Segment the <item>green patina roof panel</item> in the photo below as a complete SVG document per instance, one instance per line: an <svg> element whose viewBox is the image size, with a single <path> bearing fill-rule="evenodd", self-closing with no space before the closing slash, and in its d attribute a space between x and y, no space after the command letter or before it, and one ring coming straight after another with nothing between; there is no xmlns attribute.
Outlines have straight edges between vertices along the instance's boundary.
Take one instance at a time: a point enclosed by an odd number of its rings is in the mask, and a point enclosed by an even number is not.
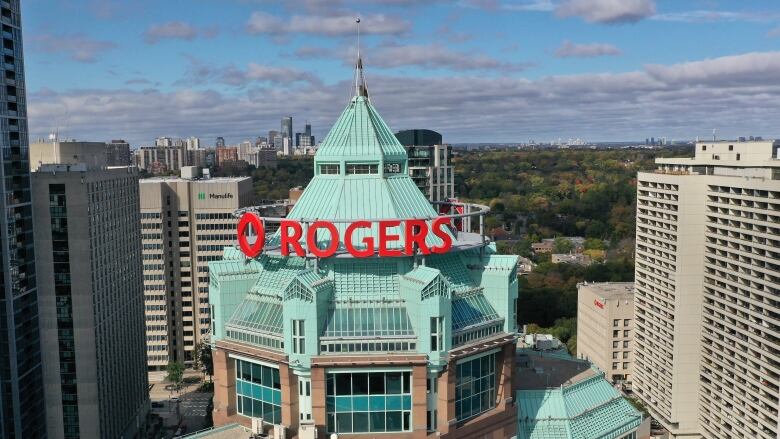
<svg viewBox="0 0 780 439"><path fill-rule="evenodd" d="M387 125L372 106L367 98L362 96L354 96L333 126L318 149L315 157L315 161L347 160L351 158L358 158L362 161L367 160L406 160L406 152Z"/></svg>

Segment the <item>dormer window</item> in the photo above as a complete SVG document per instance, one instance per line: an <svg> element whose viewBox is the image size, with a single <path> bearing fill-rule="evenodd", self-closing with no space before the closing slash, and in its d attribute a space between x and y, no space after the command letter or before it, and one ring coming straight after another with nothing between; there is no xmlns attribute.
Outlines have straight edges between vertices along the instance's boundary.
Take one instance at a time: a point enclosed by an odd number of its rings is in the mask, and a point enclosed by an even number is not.
<svg viewBox="0 0 780 439"><path fill-rule="evenodd" d="M385 174L396 174L401 173L401 164L399 163L385 163L385 168L384 170Z"/></svg>
<svg viewBox="0 0 780 439"><path fill-rule="evenodd" d="M375 174L378 174L378 164L351 164L347 163L346 166L346 174L349 175Z"/></svg>
<svg viewBox="0 0 780 439"><path fill-rule="evenodd" d="M320 174L336 175L340 174L340 165L338 164L321 164L320 167Z"/></svg>

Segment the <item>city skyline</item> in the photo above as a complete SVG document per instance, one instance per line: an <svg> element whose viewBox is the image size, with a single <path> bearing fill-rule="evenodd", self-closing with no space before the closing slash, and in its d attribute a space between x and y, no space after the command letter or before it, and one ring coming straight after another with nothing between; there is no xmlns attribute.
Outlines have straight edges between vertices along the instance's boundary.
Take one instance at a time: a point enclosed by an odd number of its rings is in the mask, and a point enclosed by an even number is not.
<svg viewBox="0 0 780 439"><path fill-rule="evenodd" d="M429 127L443 133L448 142L516 142L534 139L582 137L596 141L641 140L651 133L662 133L670 138L707 138L715 127L722 138L755 135L770 137L780 134L770 122L779 112L774 72L780 64L780 10L770 2L678 2L641 0L616 2L572 0L423 2L375 0L361 3L332 0L296 0L281 5L264 1L203 2L193 9L177 1L142 9L110 0L87 0L80 2L44 1L25 12L31 136L44 136L58 127L65 136L84 139L124 138L134 145L147 144L160 135L212 139L222 135L231 143L253 138L276 126L283 115L311 122L319 139L335 119L328 109L349 99L349 77L356 48L354 18L362 17L364 58L373 101L396 130ZM641 33L653 38L632 38ZM469 110L488 107L494 111Z"/></svg>

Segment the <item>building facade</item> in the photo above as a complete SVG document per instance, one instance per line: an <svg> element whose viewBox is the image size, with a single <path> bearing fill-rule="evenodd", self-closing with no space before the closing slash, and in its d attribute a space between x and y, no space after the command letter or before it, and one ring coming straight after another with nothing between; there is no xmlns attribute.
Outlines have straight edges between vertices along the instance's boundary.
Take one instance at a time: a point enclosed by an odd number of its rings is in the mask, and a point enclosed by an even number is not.
<svg viewBox="0 0 780 439"><path fill-rule="evenodd" d="M635 317L636 337L634 391L647 405L650 411L675 437L734 438L774 438L778 436L778 386L780 382L780 272L779 234L780 208L780 141L720 142L697 142L694 158L656 159L656 172L639 173L638 180Z"/></svg>
<svg viewBox="0 0 780 439"><path fill-rule="evenodd" d="M236 209L248 205L252 197L252 183L249 177L204 179L160 178L140 179L140 193L146 333L148 365L151 370L162 370L171 362L192 363L194 348L209 331L210 318L208 261L221 259L222 247L236 243L236 226L232 214Z"/></svg>
<svg viewBox="0 0 780 439"><path fill-rule="evenodd" d="M237 147L230 147L224 146L222 147L217 147L215 152L216 158L216 162L217 166L220 166L227 162L234 162L239 160L238 149Z"/></svg>
<svg viewBox="0 0 780 439"><path fill-rule="evenodd" d="M238 422L251 426L252 418L262 418L266 424L279 425L301 438L325 437L329 434L353 438L371 438L385 434L394 438L423 438L434 434L445 438L512 437L516 431L516 411L512 404L512 374L516 339L517 257L499 255L476 234L459 232L450 251L442 254L358 258L345 252L326 258L284 256L273 250L250 260L232 246L225 249L224 260L210 263L215 377L214 420L216 425ZM318 150L314 162L314 177L289 214L287 219L360 220L431 218L438 214L407 174L407 154L368 100L365 88L361 86ZM366 242L381 242L376 226L354 235L351 244L365 250ZM323 233L312 244L322 248L332 239ZM428 236L430 246L442 244L441 238ZM391 248L404 248L402 236ZM347 224L337 224L342 237ZM273 244L278 236L271 234L267 239Z"/></svg>
<svg viewBox="0 0 780 439"><path fill-rule="evenodd" d="M32 176L34 217L36 232L35 247L45 391L47 436L51 438L112 437L133 437L142 431L149 405L144 332L144 315L138 180L137 169L132 167L94 169L82 164L43 164Z"/></svg>
<svg viewBox="0 0 780 439"><path fill-rule="evenodd" d="M188 152L185 146L181 144L177 145L169 145L168 138L157 139L160 145L150 146L142 146L137 150L134 151L136 166L141 169L153 174L158 174L179 171L181 167L189 165L188 158Z"/></svg>
<svg viewBox="0 0 780 439"><path fill-rule="evenodd" d="M38 141L30 144L30 169L34 171L43 164L77 164L82 163L91 168L100 168L108 166L131 166L130 159L129 145L122 140L115 140L111 143L68 140L60 140L56 139L49 141Z"/></svg>
<svg viewBox="0 0 780 439"><path fill-rule="evenodd" d="M398 140L405 148L408 156L408 172L417 186L430 201L442 201L455 198L454 183L454 167L451 162L452 154L452 145L443 144L441 134L431 130L419 129L399 131L395 135Z"/></svg>
<svg viewBox="0 0 780 439"><path fill-rule="evenodd" d="M20 0L8 0L0 3L0 23L2 27L4 84L0 93L0 186L3 192L0 202L0 311L0 324L3 329L0 336L0 439L44 437L45 433L41 357L31 201L25 81Z"/></svg>
<svg viewBox="0 0 780 439"><path fill-rule="evenodd" d="M578 283L577 324L577 356L591 362L604 372L606 379L614 384L620 384L629 390L632 379L634 338L634 282L624 283Z"/></svg>

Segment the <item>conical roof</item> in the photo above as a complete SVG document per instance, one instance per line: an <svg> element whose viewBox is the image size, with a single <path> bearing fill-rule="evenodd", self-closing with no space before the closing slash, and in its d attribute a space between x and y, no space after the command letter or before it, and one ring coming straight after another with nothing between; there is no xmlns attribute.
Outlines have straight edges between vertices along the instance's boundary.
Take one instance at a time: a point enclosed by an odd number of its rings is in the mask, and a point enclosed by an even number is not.
<svg viewBox="0 0 780 439"><path fill-rule="evenodd" d="M357 159L362 163L375 162L382 164L389 162L401 163L406 161L407 157L405 150L370 102L367 96L358 95L353 97L331 129L316 153L315 162L320 163L348 162Z"/></svg>
<svg viewBox="0 0 780 439"><path fill-rule="evenodd" d="M315 156L313 178L287 217L293 219L348 220L352 221L386 219L435 218L438 214L408 174L406 151L370 102L365 86L361 85L326 137ZM353 235L353 242L357 248L363 247L363 237L371 236L378 240L378 228L376 224L370 229L362 229ZM395 247L402 247L404 240L402 229L388 231L402 236L401 240L396 242ZM336 223L342 238L349 223ZM439 245L441 241L431 234L428 245ZM322 232L324 245L328 232ZM358 74L363 66L358 62Z"/></svg>

